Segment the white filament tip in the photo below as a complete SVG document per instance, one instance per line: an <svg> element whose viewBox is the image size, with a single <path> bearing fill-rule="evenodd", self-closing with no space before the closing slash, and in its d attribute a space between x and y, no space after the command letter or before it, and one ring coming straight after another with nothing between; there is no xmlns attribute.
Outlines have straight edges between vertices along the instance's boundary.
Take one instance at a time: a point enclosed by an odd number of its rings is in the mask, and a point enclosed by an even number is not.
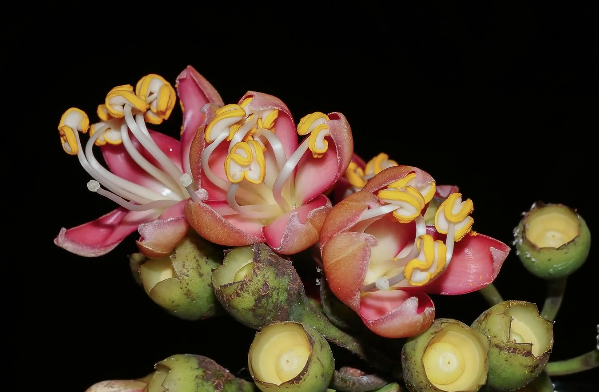
<svg viewBox="0 0 599 392"><path fill-rule="evenodd" d="M381 277L377 279L375 284L378 289L382 291L388 290L389 288L389 280L383 277Z"/></svg>
<svg viewBox="0 0 599 392"><path fill-rule="evenodd" d="M93 192L97 192L100 188L100 185L98 181L94 180L90 180L87 184L87 188L91 191Z"/></svg>
<svg viewBox="0 0 599 392"><path fill-rule="evenodd" d="M191 185L193 181L190 175L186 173L185 173L179 178L180 183L183 187L187 187Z"/></svg>

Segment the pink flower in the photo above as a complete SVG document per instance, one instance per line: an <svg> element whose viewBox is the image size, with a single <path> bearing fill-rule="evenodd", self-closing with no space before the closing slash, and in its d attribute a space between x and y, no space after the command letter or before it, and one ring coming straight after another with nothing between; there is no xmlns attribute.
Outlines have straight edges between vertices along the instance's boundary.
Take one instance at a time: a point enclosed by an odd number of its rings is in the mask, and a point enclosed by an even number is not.
<svg viewBox="0 0 599 392"><path fill-rule="evenodd" d="M142 237L136 242L143 255L155 258L168 254L185 235L189 227L183 215L185 201L190 198L198 199L196 193L197 188L188 173L189 161L189 147L202 118L193 108L210 103L222 104L222 100L211 85L192 68L188 67L180 76L179 91L193 91L182 98L182 106L192 108L184 111L184 122L180 142L164 134L148 130L145 122L159 124L168 118L176 102L176 94L171 85L158 75L148 75L138 82L135 89L129 85L116 87L109 92L104 103L98 107L98 115L101 121L89 127L89 117L77 107L67 110L62 117L59 126L59 132L64 150L71 155L77 155L80 163L93 179L88 184L89 189L116 202L120 207L98 219L70 229L62 228L55 240L55 244L75 254L91 257L103 255L113 249L127 236L137 229ZM99 146L108 168L104 167L94 156L94 146ZM89 128L90 136L84 147L81 143L79 133L87 133Z"/></svg>
<svg viewBox="0 0 599 392"><path fill-rule="evenodd" d="M264 241L278 253L292 255L318 242L322 224L332 205L324 194L340 177L349 163L353 152L353 141L350 127L343 115L335 112L330 114L314 113L304 117L296 128L290 112L286 105L276 97L256 92L247 92L236 105L205 105L202 110L206 118L192 145L190 157L192 177L207 192L201 201L191 201L186 204L185 213L190 224L201 236L215 243L228 246L242 246ZM298 134L306 137L298 144ZM180 90L181 98L187 94Z"/></svg>
<svg viewBox="0 0 599 392"><path fill-rule="evenodd" d="M333 293L360 316L367 327L379 335L394 338L414 336L426 330L434 319L434 305L427 293L451 295L462 294L481 289L491 283L496 277L509 251L509 247L501 242L471 231L473 220L470 215L474 206L470 200L462 201L460 193L448 195L435 214L434 225L426 225L424 215L428 204L436 193L435 182L429 174L417 168L406 166L395 166L384 170L368 181L361 191L351 194L334 207L324 223L321 233L321 250L325 275Z"/></svg>

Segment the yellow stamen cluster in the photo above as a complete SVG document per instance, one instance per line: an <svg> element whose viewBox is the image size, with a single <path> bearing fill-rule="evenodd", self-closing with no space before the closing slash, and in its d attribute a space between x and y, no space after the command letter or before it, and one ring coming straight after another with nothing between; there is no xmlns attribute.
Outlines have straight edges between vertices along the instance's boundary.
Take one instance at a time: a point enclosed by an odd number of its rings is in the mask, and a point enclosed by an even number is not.
<svg viewBox="0 0 599 392"><path fill-rule="evenodd" d="M417 239L416 244L417 248L420 252L419 256L406 264L404 271L405 280L412 286L421 286L426 284L433 279L444 270L446 263L446 254L447 248L443 241L437 240L436 242L431 235L425 234Z"/></svg>
<svg viewBox="0 0 599 392"><path fill-rule="evenodd" d="M377 196L383 201L400 207L393 211L393 216L401 223L408 223L420 216L423 209L430 201L434 196L436 188L434 181L419 190L415 184L416 173L410 173L402 179L390 184L386 189L379 191Z"/></svg>
<svg viewBox="0 0 599 392"><path fill-rule="evenodd" d="M77 155L79 148L79 146L75 132L79 132L86 133L89 128L89 119L85 112L77 108L69 108L62 116L58 128L62 146L65 152L71 155Z"/></svg>
<svg viewBox="0 0 599 392"><path fill-rule="evenodd" d="M232 104L226 105L216 111L215 116L206 127L205 134L205 139L207 143L212 143L224 132L228 132L227 141L232 141L239 132L243 132L243 136L236 141L243 141L256 140L264 152L265 150L265 138L255 134L260 130L267 130L275 133L274 125L275 121L278 117L278 110L272 109L255 112L250 111L249 106L254 97L248 97L239 104Z"/></svg>
<svg viewBox="0 0 599 392"><path fill-rule="evenodd" d="M370 160L367 164L365 170L365 177L368 179L372 178L383 170L390 167L398 166L397 162L393 160L390 160L388 155L384 153L380 153L375 157Z"/></svg>
<svg viewBox="0 0 599 392"><path fill-rule="evenodd" d="M264 179L266 165L262 147L256 140L249 140L246 142L240 142L234 145L225 160L225 172L228 178L231 183L240 183L244 178L252 183L257 184L261 183Z"/></svg>
<svg viewBox="0 0 599 392"><path fill-rule="evenodd" d="M328 141L324 138L329 135L329 128L326 122L329 121L329 117L323 113L319 112L316 112L303 117L300 121L297 128L297 131L300 136L310 134L309 138L309 148L312 152L314 158L319 158L324 155L328 148Z"/></svg>
<svg viewBox="0 0 599 392"><path fill-rule="evenodd" d="M152 124L159 124L168 119L176 103L176 93L173 87L165 79L158 75L154 74L149 74L138 81L135 90L136 95L143 98L147 102L149 102L149 110L144 113L144 120Z"/></svg>
<svg viewBox="0 0 599 392"><path fill-rule="evenodd" d="M459 241L471 230L473 223L473 219L470 215L473 210L473 203L470 198L462 202L462 195L459 193L451 193L448 197L439 207L435 216L435 227L438 232L443 234L447 234L449 229L450 224L455 225L454 241Z"/></svg>
<svg viewBox="0 0 599 392"><path fill-rule="evenodd" d="M97 114L101 121L90 126L90 137L99 131L103 133L95 141L96 145L101 146L107 143L117 145L122 143L121 128L124 122L126 104L132 107L132 111L144 113L144 120L153 124L159 124L170 116L176 102L176 93L172 86L164 79L158 75L151 74L144 77L136 84L135 92L131 85L118 86L110 90L105 99L105 103L98 105ZM59 132L65 151L72 155L77 154L78 148L73 127L65 128L64 118L69 117L73 122L73 113L79 113L87 119L87 115L79 109L71 108L64 113L59 126ZM79 128L79 132L86 133L88 126ZM86 121L89 127L89 120Z"/></svg>
<svg viewBox="0 0 599 392"><path fill-rule="evenodd" d="M366 181L364 172L355 162L351 161L347 168L345 172L345 178L349 181L352 186L356 188L361 189L366 185L367 181Z"/></svg>

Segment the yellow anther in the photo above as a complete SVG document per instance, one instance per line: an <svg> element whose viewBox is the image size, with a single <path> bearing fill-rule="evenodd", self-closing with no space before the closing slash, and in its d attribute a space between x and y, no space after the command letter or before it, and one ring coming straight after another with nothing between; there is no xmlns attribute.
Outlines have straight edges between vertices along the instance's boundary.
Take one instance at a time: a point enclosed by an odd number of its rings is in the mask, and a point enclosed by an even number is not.
<svg viewBox="0 0 599 392"><path fill-rule="evenodd" d="M102 128L102 135L97 138L94 145L101 146L106 145L106 142L113 145L118 145L122 143L122 137L120 129L123 121L122 119L113 119L108 121L92 124L90 128L90 137L94 135L98 128Z"/></svg>
<svg viewBox="0 0 599 392"><path fill-rule="evenodd" d="M309 148L312 152L314 158L318 158L322 157L328 148L328 142L325 138L329 133L329 129L327 124L323 123L314 127L310 134L309 138Z"/></svg>
<svg viewBox="0 0 599 392"><path fill-rule="evenodd" d="M399 206L399 208L393 211L393 216L401 223L409 223L421 215L421 212L425 204L422 196L419 191L409 185L406 189L401 190L394 188L389 188L379 191L377 195L380 199L391 204Z"/></svg>
<svg viewBox="0 0 599 392"><path fill-rule="evenodd" d="M246 116L245 110L238 105L234 104L230 104L222 107L215 112L215 116L206 128L204 137L206 142L210 143L216 139L221 132L226 132L229 127ZM218 132L214 133L213 130L218 123ZM229 130L230 137L232 137Z"/></svg>
<svg viewBox="0 0 599 392"><path fill-rule="evenodd" d="M71 155L77 155L79 148L75 132L79 132L86 133L89 128L89 119L86 113L77 108L69 108L62 116L59 123L58 128L62 146L65 152Z"/></svg>
<svg viewBox="0 0 599 392"><path fill-rule="evenodd" d="M278 118L279 111L275 109L276 110L271 110L261 114L263 115L258 120L259 127L264 129L273 130L275 120Z"/></svg>
<svg viewBox="0 0 599 392"><path fill-rule="evenodd" d="M364 172L355 162L351 161L347 168L345 172L345 178L349 181L352 186L360 189L364 187L367 182L365 179Z"/></svg>
<svg viewBox="0 0 599 392"><path fill-rule="evenodd" d="M372 177L388 167L397 166L398 164L396 161L388 159L388 155L384 153L380 153L375 157L370 160L367 164L365 170L365 176Z"/></svg>
<svg viewBox="0 0 599 392"><path fill-rule="evenodd" d="M102 121L108 121L112 119L113 118L108 111L105 104L102 104L98 105L96 113L101 120Z"/></svg>
<svg viewBox="0 0 599 392"><path fill-rule="evenodd" d="M224 163L225 173L231 183L239 183L245 179L252 183L257 184L262 183L264 179L266 166L262 148L260 144L254 140L250 140L247 142L240 142L235 145L227 156Z"/></svg>
<svg viewBox="0 0 599 392"><path fill-rule="evenodd" d="M473 204L470 198L462 202L460 193L452 193L439 207L435 215L435 226L437 231L443 234L447 234L448 230L450 224L454 224L455 228L454 241L460 241L471 229L474 221L470 215L473 210Z"/></svg>
<svg viewBox="0 0 599 392"><path fill-rule="evenodd" d="M412 172L403 178L388 185L388 187L392 188L403 189L407 186L415 186L416 173ZM429 185L420 189L416 188L422 195L424 199L426 204L430 202L434 196L436 192L436 185L433 180Z"/></svg>
<svg viewBox="0 0 599 392"><path fill-rule="evenodd" d="M168 119L176 103L176 93L173 87L165 79L158 75L154 74L149 74L140 79L136 85L135 94L146 101L151 101L149 108L151 110L144 112L144 119L148 122L154 124L159 124L164 120Z"/></svg>
<svg viewBox="0 0 599 392"><path fill-rule="evenodd" d="M299 135L305 135L313 131L318 125L323 124L327 121L329 121L329 117L323 113L319 112L316 112L311 114L304 116L300 121L297 127L297 131Z"/></svg>
<svg viewBox="0 0 599 392"><path fill-rule="evenodd" d="M149 106L146 101L133 93L133 87L130 85L125 85L121 86L118 86L112 89L107 95L105 102L106 107L111 117L120 118L124 117L124 106L129 104L133 108L141 112L145 112Z"/></svg>
<svg viewBox="0 0 599 392"><path fill-rule="evenodd" d="M406 280L411 286L421 286L426 284L444 270L446 263L446 255L447 249L445 244L441 240L434 241L432 236L426 234L419 237L416 242L417 248L420 252L418 257L408 262L405 267L403 272Z"/></svg>
<svg viewBox="0 0 599 392"><path fill-rule="evenodd" d="M253 97L247 97L249 98L245 98L239 105L240 107L244 109L248 107L249 106L253 99Z"/></svg>

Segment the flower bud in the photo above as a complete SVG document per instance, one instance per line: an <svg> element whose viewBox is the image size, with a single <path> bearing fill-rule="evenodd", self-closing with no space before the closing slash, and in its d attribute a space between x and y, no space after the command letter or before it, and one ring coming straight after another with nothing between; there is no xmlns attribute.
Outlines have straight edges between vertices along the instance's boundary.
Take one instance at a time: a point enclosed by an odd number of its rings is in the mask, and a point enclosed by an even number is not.
<svg viewBox="0 0 599 392"><path fill-rule="evenodd" d="M553 279L562 278L575 272L585 261L589 253L591 240L590 230L582 217L574 210L564 205L558 204L551 204L535 203L530 210L526 213L518 226L514 231L514 244L520 259L524 265L532 274L545 279Z"/></svg>
<svg viewBox="0 0 599 392"><path fill-rule="evenodd" d="M180 354L174 355L162 361L158 362L155 366L155 371L148 383L147 392L187 392L210 391L247 392L256 391L253 384L242 379L236 378L226 369L209 358L197 355Z"/></svg>
<svg viewBox="0 0 599 392"><path fill-rule="evenodd" d="M183 319L193 320L206 318L218 314L220 307L213 291L210 278L213 270L220 265L223 256L212 244L197 236L191 237L187 236L179 243L171 255L156 259L149 259L141 263L136 259L131 258L131 266L135 268L134 261L137 260L139 276L145 290L153 301L172 314Z"/></svg>
<svg viewBox="0 0 599 392"><path fill-rule="evenodd" d="M222 265L215 270L212 275L212 282L217 298L226 310L236 319L247 326L257 329L272 322L292 320L292 312L297 308L299 303L307 302L301 280L294 269L290 261L280 258L265 245L257 244L252 247L240 247L232 250L226 254Z"/></svg>
<svg viewBox="0 0 599 392"><path fill-rule="evenodd" d="M88 388L85 392L145 392L146 382L139 380L110 380L97 383Z"/></svg>
<svg viewBox="0 0 599 392"><path fill-rule="evenodd" d="M491 346L489 353L489 371L487 384L498 391L510 391L524 387L542 372L549 358L553 342L553 323L540 316L535 304L523 301L505 301L494 306L481 314L471 326L490 338Z"/></svg>
<svg viewBox="0 0 599 392"><path fill-rule="evenodd" d="M415 392L460 391L467 392L478 391L487 380L489 342L488 338L481 333L456 320L448 319L436 319L429 329L415 337L408 339L402 350L402 361L404 380L409 390Z"/></svg>
<svg viewBox="0 0 599 392"><path fill-rule="evenodd" d="M297 392L316 392L325 391L332 378L334 370L334 360L329 344L314 328L295 322L281 322L267 325L257 333L250 347L248 359L248 367L251 375L260 390L266 392L283 390Z"/></svg>

